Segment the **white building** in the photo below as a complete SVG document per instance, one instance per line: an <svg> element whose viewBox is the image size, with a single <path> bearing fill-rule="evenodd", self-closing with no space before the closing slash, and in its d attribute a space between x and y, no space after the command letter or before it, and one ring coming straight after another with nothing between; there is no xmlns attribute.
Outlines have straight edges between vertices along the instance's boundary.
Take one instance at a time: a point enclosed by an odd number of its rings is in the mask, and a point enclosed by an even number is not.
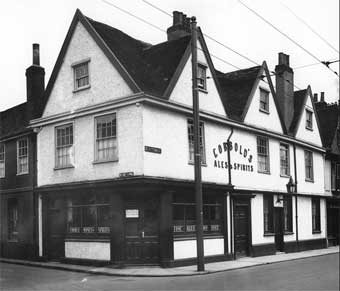
<svg viewBox="0 0 340 291"><path fill-rule="evenodd" d="M40 195L39 255L57 259L101 261L114 264L155 263L165 267L194 263L196 255L191 74L190 20L179 12L174 12L174 25L168 29L168 41L154 46L134 39L120 31L86 17L77 9L46 90L47 103L42 117L31 122L32 126L38 129L38 183ZM265 61L261 66L225 74L215 71L202 34L199 29L198 54L198 76L200 105L204 227L204 250L207 261L225 260L244 255L255 256L284 251L289 252L326 246L326 209L324 187L324 155L310 89L293 92L293 73L289 65L289 56L280 53L277 73L276 94ZM297 193L286 193L290 175L297 186ZM227 157L228 146L230 150L230 162ZM230 168L231 180L227 179Z"/></svg>

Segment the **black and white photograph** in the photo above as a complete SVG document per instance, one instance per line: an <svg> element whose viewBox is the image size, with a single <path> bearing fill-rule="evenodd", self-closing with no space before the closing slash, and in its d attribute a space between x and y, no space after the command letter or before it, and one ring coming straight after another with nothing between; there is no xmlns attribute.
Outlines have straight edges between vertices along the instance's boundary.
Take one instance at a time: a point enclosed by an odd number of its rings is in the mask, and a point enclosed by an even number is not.
<svg viewBox="0 0 340 291"><path fill-rule="evenodd" d="M340 290L339 257L340 229L340 183L339 0L333 0L181 0L13 0L2 3L0 10L1 41L0 64L0 290L50 291L97 290Z"/></svg>

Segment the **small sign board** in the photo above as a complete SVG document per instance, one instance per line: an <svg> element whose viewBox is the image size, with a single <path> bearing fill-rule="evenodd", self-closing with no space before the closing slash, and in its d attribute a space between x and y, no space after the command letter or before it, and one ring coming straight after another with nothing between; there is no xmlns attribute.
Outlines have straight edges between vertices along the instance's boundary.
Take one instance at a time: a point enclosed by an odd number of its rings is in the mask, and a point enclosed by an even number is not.
<svg viewBox="0 0 340 291"><path fill-rule="evenodd" d="M162 152L161 148L153 147L149 146L145 146L144 148L145 152L149 152L159 154L161 154L161 150Z"/></svg>
<svg viewBox="0 0 340 291"><path fill-rule="evenodd" d="M129 177L134 176L134 172L121 172L123 173L119 173L119 177Z"/></svg>
<svg viewBox="0 0 340 291"><path fill-rule="evenodd" d="M126 209L125 212L126 218L138 218L139 216L139 210L137 209Z"/></svg>

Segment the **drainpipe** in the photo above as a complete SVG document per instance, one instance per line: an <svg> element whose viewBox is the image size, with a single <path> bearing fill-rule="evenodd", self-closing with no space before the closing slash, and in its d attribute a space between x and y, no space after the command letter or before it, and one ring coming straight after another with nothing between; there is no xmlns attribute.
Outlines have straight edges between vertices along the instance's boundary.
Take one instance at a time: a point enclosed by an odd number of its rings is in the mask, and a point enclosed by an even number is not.
<svg viewBox="0 0 340 291"><path fill-rule="evenodd" d="M232 217L233 209L232 193L233 192L229 191L229 203L230 223L230 241L231 245L230 248L230 252L232 253L234 260L235 258L234 245L233 226L233 215ZM228 137L227 142L227 146L228 152L227 150L228 166L228 184L231 188L232 185L231 180L231 165L230 148L229 143L230 145L230 139L233 134L234 131L232 127L231 130L231 131Z"/></svg>
<svg viewBox="0 0 340 291"><path fill-rule="evenodd" d="M299 251L299 240L298 223L298 207L297 202L298 204L298 199L297 195L298 191L297 185L298 183L297 178L297 174L296 157L296 147L294 143L293 147L294 155L294 170L295 188L295 214L296 232L296 237L297 251Z"/></svg>

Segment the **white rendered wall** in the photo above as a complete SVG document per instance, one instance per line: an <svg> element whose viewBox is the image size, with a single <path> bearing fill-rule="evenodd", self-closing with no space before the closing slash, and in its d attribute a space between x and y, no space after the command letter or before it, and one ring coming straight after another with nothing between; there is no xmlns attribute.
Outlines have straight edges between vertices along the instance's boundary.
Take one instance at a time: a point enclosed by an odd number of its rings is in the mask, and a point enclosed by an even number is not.
<svg viewBox="0 0 340 291"><path fill-rule="evenodd" d="M196 240L184 240L182 241L174 241L174 258L175 260L182 259L193 258L197 257L197 253ZM210 238L208 239L204 239L204 256L221 255L225 254L224 253L224 239L222 238Z"/></svg>
<svg viewBox="0 0 340 291"><path fill-rule="evenodd" d="M324 176L325 182L325 193L329 195L331 195L331 161L329 160L325 160L324 164L325 164L324 172L325 174L325 178Z"/></svg>
<svg viewBox="0 0 340 291"><path fill-rule="evenodd" d="M100 116L101 114L82 117L74 120L74 168L62 169L55 170L55 128L58 124L45 126L39 133L37 138L38 148L37 154L38 158L38 186L53 184L81 181L117 178L121 172L132 172L136 175L142 175L142 152L143 148L142 133L142 120L141 107L133 105L116 110L117 124L118 161L114 162L98 163L93 163L95 158L95 116Z"/></svg>
<svg viewBox="0 0 340 291"><path fill-rule="evenodd" d="M191 55L185 65L181 75L178 80L168 100L187 105L192 106L192 78L191 59ZM216 114L226 116L225 111L221 100L218 92L215 85L209 66L206 71L206 73L210 78L207 79L207 93L199 91L199 96L200 110L212 112ZM198 61L208 66L208 64L202 51L198 49ZM198 47L201 47L198 42Z"/></svg>
<svg viewBox="0 0 340 291"><path fill-rule="evenodd" d="M298 197L298 216L299 240L304 240L324 238L326 237L326 206L325 199L320 199L320 221L321 233L312 234L312 203L310 197Z"/></svg>
<svg viewBox="0 0 340 291"><path fill-rule="evenodd" d="M69 241L65 241L65 257L68 258L83 259L100 260L104 260L109 261L111 257L110 256L110 242L91 242Z"/></svg>
<svg viewBox="0 0 340 291"><path fill-rule="evenodd" d="M247 113L244 120L245 123L250 125L255 126L269 130L274 132L283 133L283 132L279 117L275 104L269 85L261 79L256 89ZM260 87L264 89L269 92L269 113L265 113L259 110L260 96Z"/></svg>
<svg viewBox="0 0 340 291"><path fill-rule="evenodd" d="M65 56L45 109L42 117L74 110L86 106L100 103L131 94L131 90L123 79L81 23L78 23L76 27ZM91 88L73 93L74 87L74 80L72 64L84 60L90 58L89 67L90 82Z"/></svg>

